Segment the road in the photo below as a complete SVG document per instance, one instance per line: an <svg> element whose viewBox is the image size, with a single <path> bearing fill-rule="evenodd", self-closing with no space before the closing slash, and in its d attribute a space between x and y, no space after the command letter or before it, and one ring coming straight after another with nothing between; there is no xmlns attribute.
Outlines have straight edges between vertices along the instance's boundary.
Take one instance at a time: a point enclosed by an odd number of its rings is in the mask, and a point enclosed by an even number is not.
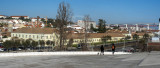
<svg viewBox="0 0 160 68"><path fill-rule="evenodd" d="M147 53L136 53L129 55L101 55L103 56L98 55L94 55L86 56L88 55L74 56L36 56L18 57L8 57L0 58L0 68L159 68L160 66L160 52L153 52L149 53L145 52Z"/></svg>

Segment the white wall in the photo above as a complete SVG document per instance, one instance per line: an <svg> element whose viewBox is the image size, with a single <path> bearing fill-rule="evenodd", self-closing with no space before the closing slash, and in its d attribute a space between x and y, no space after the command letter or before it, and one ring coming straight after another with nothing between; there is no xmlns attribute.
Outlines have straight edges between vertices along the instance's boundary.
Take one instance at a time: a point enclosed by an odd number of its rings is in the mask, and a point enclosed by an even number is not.
<svg viewBox="0 0 160 68"><path fill-rule="evenodd" d="M11 37L16 37L24 39L30 39L28 38L35 40L36 41L41 40L45 40L45 41L49 40L53 40L54 36L53 38L53 34L40 34L26 33L11 33Z"/></svg>
<svg viewBox="0 0 160 68"><path fill-rule="evenodd" d="M84 28L85 27L85 23L83 20L78 20L77 25L79 25L79 26ZM88 22L87 21L86 23L88 23L88 28L92 27L91 26L92 23L93 25L93 27L96 28L96 22L92 21Z"/></svg>
<svg viewBox="0 0 160 68"><path fill-rule="evenodd" d="M21 17L11 17L14 19L19 19ZM25 17L23 18L25 19L29 19L29 16Z"/></svg>
<svg viewBox="0 0 160 68"><path fill-rule="evenodd" d="M38 19L32 18L31 20L32 22L36 22L37 20ZM42 20L40 19L38 20L40 21Z"/></svg>
<svg viewBox="0 0 160 68"><path fill-rule="evenodd" d="M6 16L0 16L0 18L6 18Z"/></svg>

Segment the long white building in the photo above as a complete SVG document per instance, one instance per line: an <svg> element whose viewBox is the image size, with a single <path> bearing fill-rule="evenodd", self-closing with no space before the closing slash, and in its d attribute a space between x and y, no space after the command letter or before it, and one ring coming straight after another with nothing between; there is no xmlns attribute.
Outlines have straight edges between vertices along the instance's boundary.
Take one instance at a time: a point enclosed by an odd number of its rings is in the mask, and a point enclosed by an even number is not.
<svg viewBox="0 0 160 68"><path fill-rule="evenodd" d="M24 17L24 19L29 19L29 16L9 16L14 19L19 19L20 17Z"/></svg>
<svg viewBox="0 0 160 68"><path fill-rule="evenodd" d="M6 18L8 16L2 15L0 15L0 18Z"/></svg>

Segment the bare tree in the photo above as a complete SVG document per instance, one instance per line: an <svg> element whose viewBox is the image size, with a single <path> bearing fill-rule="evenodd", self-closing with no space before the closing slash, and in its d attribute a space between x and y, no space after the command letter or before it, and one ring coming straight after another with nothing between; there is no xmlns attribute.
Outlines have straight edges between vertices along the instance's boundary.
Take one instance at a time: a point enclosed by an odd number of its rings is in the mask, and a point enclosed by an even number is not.
<svg viewBox="0 0 160 68"><path fill-rule="evenodd" d="M65 29L69 21L71 21L72 17L72 13L70 9L70 5L68 3L62 2L59 4L59 7L57 11L56 20L57 26L59 33L58 31L59 34L59 38L60 42L59 43L60 49L61 51L64 46L66 39L66 35L65 37L66 32Z"/></svg>
<svg viewBox="0 0 160 68"><path fill-rule="evenodd" d="M90 26L89 22L91 19L89 15L85 15L83 21L84 21L85 33L84 39L85 43L85 46L84 44L83 49L87 50L85 49L87 49L87 36L88 36L87 32L89 32L89 24Z"/></svg>

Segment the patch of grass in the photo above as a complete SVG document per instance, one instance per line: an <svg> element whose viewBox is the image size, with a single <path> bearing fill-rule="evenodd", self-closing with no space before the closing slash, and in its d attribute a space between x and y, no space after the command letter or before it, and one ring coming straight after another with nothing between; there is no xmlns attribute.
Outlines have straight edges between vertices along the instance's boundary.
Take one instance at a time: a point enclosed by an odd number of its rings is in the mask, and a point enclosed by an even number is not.
<svg viewBox="0 0 160 68"><path fill-rule="evenodd" d="M96 43L92 43L95 45L99 45L104 43L102 42L98 42Z"/></svg>
<svg viewBox="0 0 160 68"><path fill-rule="evenodd" d="M72 47L77 47L78 44L73 44Z"/></svg>

